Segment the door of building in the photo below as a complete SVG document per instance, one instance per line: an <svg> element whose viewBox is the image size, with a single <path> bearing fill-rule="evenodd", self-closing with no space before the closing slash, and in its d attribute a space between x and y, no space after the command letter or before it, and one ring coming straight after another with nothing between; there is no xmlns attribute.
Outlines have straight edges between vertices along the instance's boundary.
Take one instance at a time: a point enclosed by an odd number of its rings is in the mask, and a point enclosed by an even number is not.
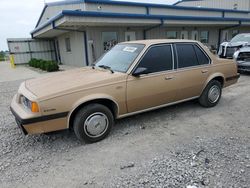
<svg viewBox="0 0 250 188"><path fill-rule="evenodd" d="M132 41L136 40L136 33L134 32L125 32L125 41Z"/></svg>
<svg viewBox="0 0 250 188"><path fill-rule="evenodd" d="M192 40L196 40L197 42L198 38L198 31L192 31Z"/></svg>
<svg viewBox="0 0 250 188"><path fill-rule="evenodd" d="M228 30L224 30L223 32L222 30L222 41L220 42L225 42L229 41L229 35L228 37L229 33Z"/></svg>
<svg viewBox="0 0 250 188"><path fill-rule="evenodd" d="M181 36L180 34L181 38L182 39L188 39L188 31L181 31Z"/></svg>
<svg viewBox="0 0 250 188"><path fill-rule="evenodd" d="M55 48L56 52L56 58L59 63L61 63L61 59L59 46L59 42L56 38L55 42L55 46L56 50Z"/></svg>

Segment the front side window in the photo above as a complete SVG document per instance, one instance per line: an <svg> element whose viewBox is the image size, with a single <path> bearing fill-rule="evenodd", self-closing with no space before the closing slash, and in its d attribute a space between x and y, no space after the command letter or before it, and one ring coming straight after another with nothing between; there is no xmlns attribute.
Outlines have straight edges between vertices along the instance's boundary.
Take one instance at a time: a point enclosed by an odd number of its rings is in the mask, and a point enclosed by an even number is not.
<svg viewBox="0 0 250 188"><path fill-rule="evenodd" d="M207 31L201 31L200 38L200 42L203 43L208 43L209 41L209 32Z"/></svg>
<svg viewBox="0 0 250 188"><path fill-rule="evenodd" d="M195 66L199 65L198 62L197 58L196 53L192 44L176 44L176 48L178 61L178 68L183 68L188 67Z"/></svg>
<svg viewBox="0 0 250 188"><path fill-rule="evenodd" d="M160 46L155 46L150 48L145 55L139 64L138 67L142 67L147 69L146 73L152 73L165 71L174 69L173 68L172 53L171 45L162 45Z"/></svg>
<svg viewBox="0 0 250 188"><path fill-rule="evenodd" d="M71 52L71 47L70 38L65 38L65 42L66 52Z"/></svg>
<svg viewBox="0 0 250 188"><path fill-rule="evenodd" d="M129 68L134 61L141 52L143 50L144 46L143 44L119 44L115 46L109 51L97 60L96 65L96 66L100 67L104 66L108 67L114 71L123 72L125 73Z"/></svg>

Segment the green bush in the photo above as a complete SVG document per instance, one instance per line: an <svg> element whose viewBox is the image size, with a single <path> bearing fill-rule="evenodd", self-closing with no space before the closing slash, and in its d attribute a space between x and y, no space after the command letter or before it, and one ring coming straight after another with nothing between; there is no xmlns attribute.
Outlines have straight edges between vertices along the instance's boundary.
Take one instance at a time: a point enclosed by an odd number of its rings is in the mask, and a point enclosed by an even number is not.
<svg viewBox="0 0 250 188"><path fill-rule="evenodd" d="M50 61L46 63L46 71L51 72L60 70L59 69L59 67L56 62L52 61Z"/></svg>
<svg viewBox="0 0 250 188"><path fill-rule="evenodd" d="M33 59L30 60L28 64L30 65L28 66L34 67L35 60L36 62L37 60L33 58Z"/></svg>
<svg viewBox="0 0 250 188"><path fill-rule="evenodd" d="M59 70L59 66L58 66L57 62L53 61L47 61L40 59L34 59L34 58L29 61L29 66L42 69L42 70L50 72L57 71Z"/></svg>

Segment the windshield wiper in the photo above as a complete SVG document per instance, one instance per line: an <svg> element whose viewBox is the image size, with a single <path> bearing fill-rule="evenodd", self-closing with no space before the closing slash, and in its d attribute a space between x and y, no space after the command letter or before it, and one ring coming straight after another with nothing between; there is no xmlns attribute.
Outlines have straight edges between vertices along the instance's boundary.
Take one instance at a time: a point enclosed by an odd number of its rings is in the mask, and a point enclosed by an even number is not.
<svg viewBox="0 0 250 188"><path fill-rule="evenodd" d="M114 72L111 68L111 67L104 65L99 65L101 66L97 66L104 69L107 69L111 71L111 73L115 73Z"/></svg>

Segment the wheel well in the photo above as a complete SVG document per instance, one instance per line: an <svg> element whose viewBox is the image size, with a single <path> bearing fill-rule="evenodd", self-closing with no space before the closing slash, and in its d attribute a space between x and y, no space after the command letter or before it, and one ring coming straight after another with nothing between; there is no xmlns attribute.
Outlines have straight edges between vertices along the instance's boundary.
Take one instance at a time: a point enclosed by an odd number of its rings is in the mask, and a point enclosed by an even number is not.
<svg viewBox="0 0 250 188"><path fill-rule="evenodd" d="M222 76L218 76L212 79L218 81L221 83L222 87L224 86L224 78Z"/></svg>
<svg viewBox="0 0 250 188"><path fill-rule="evenodd" d="M93 103L101 104L109 108L111 111L115 119L117 117L118 111L118 107L116 103L109 99L96 99L94 100L88 101L84 103L83 103L80 105L75 109L74 110L71 114L69 118L70 118L69 121L69 128L71 129L73 125L73 123L75 116L79 110L85 106L90 104Z"/></svg>

